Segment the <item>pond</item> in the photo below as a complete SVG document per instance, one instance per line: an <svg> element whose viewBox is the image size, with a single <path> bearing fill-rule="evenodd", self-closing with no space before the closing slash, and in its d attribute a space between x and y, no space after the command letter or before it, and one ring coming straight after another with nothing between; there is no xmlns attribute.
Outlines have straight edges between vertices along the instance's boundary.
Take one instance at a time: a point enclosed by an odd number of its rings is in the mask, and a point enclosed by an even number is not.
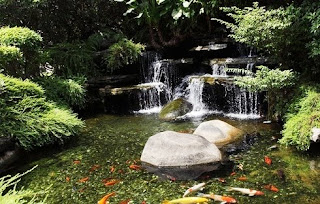
<svg viewBox="0 0 320 204"><path fill-rule="evenodd" d="M139 159L145 143L150 136L161 131L170 130L185 132L192 132L201 122L218 118L216 115L196 121L188 121L172 123L160 121L155 115L131 115L127 116L109 115L99 115L86 120L86 127L80 135L62 147L42 150L30 160L19 167L19 171L24 171L38 165L35 170L23 177L21 184L28 189L37 191L49 188L48 193L48 203L52 204L71 203L91 204L96 203L105 195L112 192L116 192L116 196L109 198L110 203L118 203L129 200L133 203L159 204L164 200L169 200L180 198L186 189L201 182L207 183L203 191L205 193L213 193L219 195L228 195L235 198L240 203L320 203L320 186L319 182L320 164L320 154L316 152L302 153L285 147L269 148L277 143L276 138L280 137L280 127L273 124L264 124L258 120L244 121L225 118L219 118L249 133L259 132L258 140L247 151L229 156L233 164L220 171L206 174L197 180L184 181L164 180L142 169L129 167L133 164L140 165ZM266 195L250 197L234 191L227 191L228 187L238 187L254 189L263 191ZM275 192L265 189L268 184L274 185L280 192ZM266 164L264 160L265 155L272 159L272 165ZM111 181L110 185L104 184Z"/></svg>

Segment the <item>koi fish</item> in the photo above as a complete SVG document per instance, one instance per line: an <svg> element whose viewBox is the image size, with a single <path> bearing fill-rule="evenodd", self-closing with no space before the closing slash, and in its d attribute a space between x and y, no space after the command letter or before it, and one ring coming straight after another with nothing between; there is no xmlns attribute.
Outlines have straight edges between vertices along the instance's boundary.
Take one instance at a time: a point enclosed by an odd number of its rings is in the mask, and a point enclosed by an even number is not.
<svg viewBox="0 0 320 204"><path fill-rule="evenodd" d="M128 204L129 203L131 199L126 199L128 200L124 200L119 203L120 204Z"/></svg>
<svg viewBox="0 0 320 204"><path fill-rule="evenodd" d="M246 194L250 196L260 195L264 195L264 193L260 191L256 190L249 189L245 188L241 188L231 187L228 189L226 190L229 191L236 191L240 192L244 194Z"/></svg>
<svg viewBox="0 0 320 204"><path fill-rule="evenodd" d="M240 177L237 179L240 181L247 181L247 177L242 177L244 176Z"/></svg>
<svg viewBox="0 0 320 204"><path fill-rule="evenodd" d="M100 169L100 165L95 164L95 165L92 166L89 170L90 173L98 169L99 167Z"/></svg>
<svg viewBox="0 0 320 204"><path fill-rule="evenodd" d="M233 172L229 175L232 176L236 175L236 172Z"/></svg>
<svg viewBox="0 0 320 204"><path fill-rule="evenodd" d="M163 201L162 204L196 204L207 203L208 201L208 199L207 198L197 197L184 197L186 198L182 198L169 201L167 200Z"/></svg>
<svg viewBox="0 0 320 204"><path fill-rule="evenodd" d="M107 200L111 197L116 195L115 191L114 193L113 191L112 193L105 195L102 199L98 201L98 204L107 204Z"/></svg>
<svg viewBox="0 0 320 204"><path fill-rule="evenodd" d="M82 183L83 183L89 180L89 177L85 177L85 178L80 179L79 182Z"/></svg>
<svg viewBox="0 0 320 204"><path fill-rule="evenodd" d="M139 170L142 168L140 166L135 164L131 164L129 167L130 169L135 170Z"/></svg>
<svg viewBox="0 0 320 204"><path fill-rule="evenodd" d="M80 164L82 162L79 160L75 160L74 159L73 164Z"/></svg>
<svg viewBox="0 0 320 204"><path fill-rule="evenodd" d="M121 181L117 180L113 179L114 180L111 180L107 182L104 183L105 186L111 186L116 184L120 182Z"/></svg>
<svg viewBox="0 0 320 204"><path fill-rule="evenodd" d="M183 196L184 197L194 192L201 190L205 185L205 183L201 183L199 184L198 184L186 190Z"/></svg>
<svg viewBox="0 0 320 204"><path fill-rule="evenodd" d="M264 188L274 192L278 192L280 190L278 188L273 185L269 184L269 185L264 186Z"/></svg>
<svg viewBox="0 0 320 204"><path fill-rule="evenodd" d="M141 204L147 204L145 200L143 201L142 202Z"/></svg>
<svg viewBox="0 0 320 204"><path fill-rule="evenodd" d="M221 183L226 183L226 180L223 178L214 178Z"/></svg>
<svg viewBox="0 0 320 204"><path fill-rule="evenodd" d="M110 173L113 173L115 171L115 167L113 166L111 166L110 169Z"/></svg>
<svg viewBox="0 0 320 204"><path fill-rule="evenodd" d="M198 196L201 197L209 198L215 200L213 201L218 201L222 203L220 204L229 203L235 203L237 202L234 198L225 196L210 194L206 194L198 193Z"/></svg>
<svg viewBox="0 0 320 204"><path fill-rule="evenodd" d="M272 163L272 161L270 157L266 156L264 158L265 163L269 165L273 164Z"/></svg>

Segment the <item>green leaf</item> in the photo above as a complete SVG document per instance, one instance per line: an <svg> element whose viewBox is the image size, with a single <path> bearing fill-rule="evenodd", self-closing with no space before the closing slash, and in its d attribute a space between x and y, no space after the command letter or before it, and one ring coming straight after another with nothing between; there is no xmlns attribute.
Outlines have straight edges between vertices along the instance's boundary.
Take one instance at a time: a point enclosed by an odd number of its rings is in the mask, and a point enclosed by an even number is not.
<svg viewBox="0 0 320 204"><path fill-rule="evenodd" d="M135 0L131 0L125 4L131 4L137 1Z"/></svg>
<svg viewBox="0 0 320 204"><path fill-rule="evenodd" d="M159 5L165 1L166 0L156 0L157 4Z"/></svg>
<svg viewBox="0 0 320 204"><path fill-rule="evenodd" d="M174 20L178 20L182 15L183 12L180 8L177 12L177 10L173 10L172 15L172 16Z"/></svg>
<svg viewBox="0 0 320 204"><path fill-rule="evenodd" d="M127 10L123 15L125 16L130 13L133 13L131 12L135 9L133 8L131 8Z"/></svg>
<svg viewBox="0 0 320 204"><path fill-rule="evenodd" d="M191 2L190 0L190 2L186 1L183 1L183 6L184 8L188 8L190 6Z"/></svg>
<svg viewBox="0 0 320 204"><path fill-rule="evenodd" d="M139 13L139 15L135 17L134 18L138 19L142 17L143 13Z"/></svg>

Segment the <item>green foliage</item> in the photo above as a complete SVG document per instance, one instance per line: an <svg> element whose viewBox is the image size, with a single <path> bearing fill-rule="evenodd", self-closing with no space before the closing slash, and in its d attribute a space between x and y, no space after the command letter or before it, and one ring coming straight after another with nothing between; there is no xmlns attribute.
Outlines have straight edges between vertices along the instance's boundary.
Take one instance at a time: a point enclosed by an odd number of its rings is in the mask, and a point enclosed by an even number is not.
<svg viewBox="0 0 320 204"><path fill-rule="evenodd" d="M280 49L279 45L281 45L284 38L284 32L291 24L291 18L286 13L285 9L281 8L268 10L264 7L259 7L258 2L254 2L253 7L246 7L242 9L236 7L222 8L223 12L228 12L227 16L228 15L236 22L232 23L217 19L213 19L223 24L227 26L226 27L231 29L231 34L229 36L237 41L237 42L244 43L262 50L270 54L274 54L276 52Z"/></svg>
<svg viewBox="0 0 320 204"><path fill-rule="evenodd" d="M121 40L116 43L115 43L109 47L107 56L106 58L108 69L111 72L124 66L130 64L134 63L142 53L142 51L146 48L142 44L138 43L137 44L130 40L126 39L121 39Z"/></svg>
<svg viewBox="0 0 320 204"><path fill-rule="evenodd" d="M27 28L19 27L2 27L0 30L0 44L2 52L0 52L0 63L4 63L3 65L5 72L11 75L18 77L25 77L23 78L39 75L40 55L40 51L42 40L41 36L35 32ZM7 60L1 59L1 58L5 58L10 56L10 64Z"/></svg>
<svg viewBox="0 0 320 204"><path fill-rule="evenodd" d="M23 54L21 53L19 48L11 46L4 46L0 45L0 69L3 69L5 74L11 75L14 76L18 76L22 77L23 75L23 71L22 66L24 63Z"/></svg>
<svg viewBox="0 0 320 204"><path fill-rule="evenodd" d="M290 103L287 114L285 116L286 121L284 126L284 130L282 131L283 137L280 141L281 144L289 145L293 145L299 150L305 151L309 149L310 143L310 138L312 134L311 129L314 127L320 127L320 91L319 87L311 86L303 86L296 90L297 93Z"/></svg>
<svg viewBox="0 0 320 204"><path fill-rule="evenodd" d="M93 59L94 54L93 50L88 47L85 43L80 42L78 43L63 43L57 44L49 49L48 53L51 59L50 63L55 69L55 73L62 76L68 77L78 75L87 75L95 66Z"/></svg>
<svg viewBox="0 0 320 204"><path fill-rule="evenodd" d="M270 91L270 92L279 90L284 88L290 86L294 85L295 78L295 74L290 70L286 70L282 71L279 69L272 69L272 70L265 66L257 66L258 69L254 77L251 76L235 77L235 84L243 88L247 89L251 91Z"/></svg>
<svg viewBox="0 0 320 204"><path fill-rule="evenodd" d="M35 193L29 190L24 190L23 188L19 190L17 190L17 185L20 181L22 176L23 176L32 171L36 166L35 167L21 174L19 173L13 176L9 175L1 177L0 180L0 203L3 204L20 204L24 203L31 204L44 204L46 199L37 202L36 199L37 194L42 194L46 193L45 191L37 193ZM25 199L28 198L29 202Z"/></svg>
<svg viewBox="0 0 320 204"><path fill-rule="evenodd" d="M38 85L27 80L23 81L15 78L7 77L1 74L0 78L4 87L2 92L0 92L1 97L0 104L1 104L0 109L0 136L9 136L15 138L24 149L29 150L35 147L39 147L57 142L62 143L62 142L78 132L84 123L80 120L69 109L58 108L56 104L45 100L43 89Z"/></svg>
<svg viewBox="0 0 320 204"><path fill-rule="evenodd" d="M0 43L1 45L12 46L20 48L23 53L32 52L33 52L37 51L40 47L41 46L42 38L40 35L33 31L28 28L20 27L3 27L1 28L0 29Z"/></svg>
<svg viewBox="0 0 320 204"><path fill-rule="evenodd" d="M61 105L74 108L83 108L85 104L85 101L86 91L83 85L85 80L78 80L78 81L71 79L64 79L60 77L55 76L51 76L49 77L45 77L37 78L36 81L39 84L45 89L45 94L46 98L55 102Z"/></svg>

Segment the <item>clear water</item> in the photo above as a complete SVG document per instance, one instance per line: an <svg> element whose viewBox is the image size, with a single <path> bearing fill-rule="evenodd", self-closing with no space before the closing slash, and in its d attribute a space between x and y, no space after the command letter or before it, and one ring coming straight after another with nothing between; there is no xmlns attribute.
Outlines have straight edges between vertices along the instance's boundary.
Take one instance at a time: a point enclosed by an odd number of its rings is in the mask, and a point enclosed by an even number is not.
<svg viewBox="0 0 320 204"><path fill-rule="evenodd" d="M207 184L203 192L231 196L237 199L239 203L263 204L268 203L320 203L320 152L302 153L283 147L273 150L268 148L278 143L272 137L279 137L280 130L278 126L270 124L264 124L260 121L244 121L219 118L250 133L255 132L260 132L259 140L247 151L231 156L230 160L234 162L233 166L204 176L196 181L180 181L162 180L143 170L132 170L128 167L134 163L139 164L139 159L145 143L150 136L161 131L170 130L185 132L192 132L202 121L218 118L214 116L196 121L189 121L174 123L160 121L155 115L132 115L128 116L106 115L101 115L86 120L86 127L80 135L62 147L55 146L51 148L46 148L34 155L30 156L30 160L25 159L25 164L20 167L18 171L24 171L34 166L39 165L36 169L24 177L21 184L28 188L36 191L45 189L51 185L48 194L48 204L72 204L76 203L83 204L95 203L108 193L114 192L118 194L109 200L111 204L117 204L124 200L130 199L134 203L141 203L145 200L149 204L159 204L165 199L169 200L181 197L187 188L201 182L206 182ZM236 192L230 192L226 190L229 186L255 189L264 191L265 195L258 197L249 197ZM120 182L112 186L105 187L102 180L108 178L116 179ZM275 185L279 189L278 193L269 191L262 187L269 184ZM264 156L269 156L272 160L272 165L264 164ZM281 179L277 173L278 170L284 171L285 180ZM238 181L239 176L245 176L248 181ZM216 178L225 178L226 183L220 183ZM90 179L86 182L80 183L79 180L86 177ZM96 170L90 171L93 165L101 165ZM235 176L230 176L231 172L236 172ZM115 171L110 172L113 166ZM79 160L78 164L73 162ZM69 177L70 181L65 180Z"/></svg>

